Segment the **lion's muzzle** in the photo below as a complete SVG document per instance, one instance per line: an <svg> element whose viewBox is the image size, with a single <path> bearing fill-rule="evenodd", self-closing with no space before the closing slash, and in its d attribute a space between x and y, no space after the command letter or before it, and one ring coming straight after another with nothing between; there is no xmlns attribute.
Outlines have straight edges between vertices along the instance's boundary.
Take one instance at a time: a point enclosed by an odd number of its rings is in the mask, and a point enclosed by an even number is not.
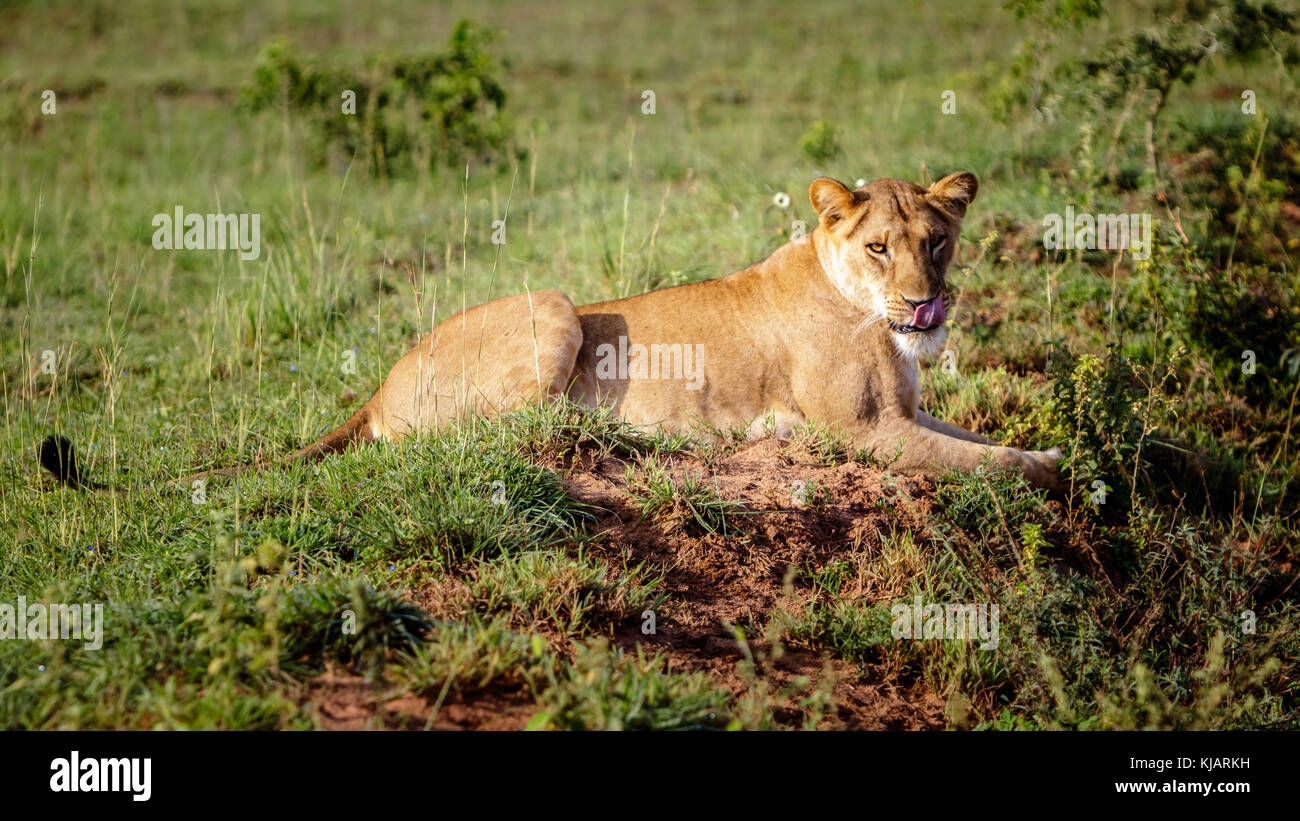
<svg viewBox="0 0 1300 821"><path fill-rule="evenodd" d="M913 317L907 324L890 323L891 328L896 332L904 334L915 332L923 332L932 330L942 325L946 318L946 310L942 296L937 296L929 300L915 305Z"/></svg>

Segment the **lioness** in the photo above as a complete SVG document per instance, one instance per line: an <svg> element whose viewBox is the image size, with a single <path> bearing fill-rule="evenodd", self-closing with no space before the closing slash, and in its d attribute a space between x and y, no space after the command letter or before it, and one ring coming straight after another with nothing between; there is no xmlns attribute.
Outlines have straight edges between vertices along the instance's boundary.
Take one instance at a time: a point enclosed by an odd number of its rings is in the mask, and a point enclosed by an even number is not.
<svg viewBox="0 0 1300 821"><path fill-rule="evenodd" d="M942 351L951 299L945 281L964 214L979 188L972 173L955 173L927 187L885 178L854 190L828 177L812 181L808 195L820 222L810 234L787 243L761 262L722 278L579 307L560 291L539 291L495 300L447 318L396 363L375 395L343 425L289 458L315 458L366 440L396 439L470 413L496 415L528 402L563 396L591 405L610 403L619 417L632 423L681 430L702 421L718 426L772 427L779 436L807 419L840 427L857 447L870 449L899 471L932 475L950 469L972 470L983 463L1019 469L1037 486L1055 487L1058 452L1024 451L998 446L985 437L941 421L920 410L917 359ZM41 460L66 482L78 475L65 441L46 440ZM198 473L181 481L239 471L244 467Z"/></svg>

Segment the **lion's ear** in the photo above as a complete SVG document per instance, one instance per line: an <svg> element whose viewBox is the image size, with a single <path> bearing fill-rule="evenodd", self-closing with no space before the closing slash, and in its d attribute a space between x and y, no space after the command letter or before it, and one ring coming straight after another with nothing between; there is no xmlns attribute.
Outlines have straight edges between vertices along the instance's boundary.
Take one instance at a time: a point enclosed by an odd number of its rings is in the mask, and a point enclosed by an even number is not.
<svg viewBox="0 0 1300 821"><path fill-rule="evenodd" d="M967 207L974 200L978 190L978 179L970 172L957 172L941 179L931 185L927 192L927 196L934 204L958 217L964 217Z"/></svg>
<svg viewBox="0 0 1300 821"><path fill-rule="evenodd" d="M818 178L812 182L809 191L809 199L821 222L829 228L848 215L858 200L854 193L839 181L829 178Z"/></svg>

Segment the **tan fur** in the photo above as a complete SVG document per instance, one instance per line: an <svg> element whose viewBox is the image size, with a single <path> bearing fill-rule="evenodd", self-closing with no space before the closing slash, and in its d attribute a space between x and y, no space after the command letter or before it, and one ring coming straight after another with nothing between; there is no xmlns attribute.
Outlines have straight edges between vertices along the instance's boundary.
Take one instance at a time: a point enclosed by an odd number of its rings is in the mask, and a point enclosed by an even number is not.
<svg viewBox="0 0 1300 821"><path fill-rule="evenodd" d="M975 176L959 172L925 188L898 180L878 180L854 191L829 178L813 181L809 195L820 222L811 234L782 246L766 259L728 277L575 308L563 292L545 291L499 299L450 317L395 364L379 391L344 425L292 458L311 458L379 437L395 439L469 413L493 415L564 393L585 404L612 404L618 416L634 424L685 430L703 422L719 427L768 425L782 432L807 419L833 425L900 471L933 475L951 468L971 470L982 464L1020 469L1038 486L1055 486L1057 453L1027 452L997 446L984 437L939 421L920 410L916 358L942 351L945 328L899 334L889 324L906 325L913 315L905 299L921 302L938 294L950 306L945 280L964 213L977 191ZM659 378L608 370L622 338L630 345L683 346L657 349L659 358L681 368L663 368ZM703 354L689 362L669 356L688 347ZM885 244L885 254L867 250L873 243ZM703 366L691 381L687 365Z"/></svg>

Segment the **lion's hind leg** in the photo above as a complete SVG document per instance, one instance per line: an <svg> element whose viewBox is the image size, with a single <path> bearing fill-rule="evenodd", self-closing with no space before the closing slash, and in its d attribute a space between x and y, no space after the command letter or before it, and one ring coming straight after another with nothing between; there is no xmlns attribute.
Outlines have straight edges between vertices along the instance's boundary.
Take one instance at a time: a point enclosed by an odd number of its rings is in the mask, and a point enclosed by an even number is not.
<svg viewBox="0 0 1300 821"><path fill-rule="evenodd" d="M439 426L452 419L471 414L494 416L530 403L562 395L567 388L582 341L582 328L573 304L563 292L548 289L499 299L454 315L443 322L395 365L382 387L370 402L376 435L397 438L415 430Z"/></svg>
<svg viewBox="0 0 1300 821"><path fill-rule="evenodd" d="M574 306L564 292L549 290L524 294L490 303L475 309L463 324L468 331L462 350L453 344L446 366L453 370L472 367L473 392L465 398L474 412L490 416L516 409L526 403L545 400L563 395L569 383L583 339L582 328ZM485 323L495 331L487 334L476 332L475 323Z"/></svg>

